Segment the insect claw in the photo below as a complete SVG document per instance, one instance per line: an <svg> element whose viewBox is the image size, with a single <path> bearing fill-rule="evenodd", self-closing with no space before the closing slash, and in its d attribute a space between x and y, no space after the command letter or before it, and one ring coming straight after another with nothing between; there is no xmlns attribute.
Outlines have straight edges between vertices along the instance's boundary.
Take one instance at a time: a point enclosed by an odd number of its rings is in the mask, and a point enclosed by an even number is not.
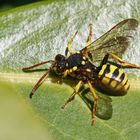
<svg viewBox="0 0 140 140"><path fill-rule="evenodd" d="M65 105L64 105L60 108L63 109L65 108Z"/></svg>
<svg viewBox="0 0 140 140"><path fill-rule="evenodd" d="M94 119L92 119L92 124L90 125L94 126Z"/></svg>
<svg viewBox="0 0 140 140"><path fill-rule="evenodd" d="M33 92L31 92L29 96L29 98L32 98L33 94Z"/></svg>

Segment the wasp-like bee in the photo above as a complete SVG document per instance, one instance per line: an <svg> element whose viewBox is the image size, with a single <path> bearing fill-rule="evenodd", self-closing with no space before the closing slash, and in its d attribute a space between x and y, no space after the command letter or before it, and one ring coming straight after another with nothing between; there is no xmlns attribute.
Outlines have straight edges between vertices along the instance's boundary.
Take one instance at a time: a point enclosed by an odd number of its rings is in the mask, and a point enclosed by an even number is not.
<svg viewBox="0 0 140 140"><path fill-rule="evenodd" d="M47 61L34 65L30 67L23 68L23 71L30 71L34 68L47 63L51 63L51 67L39 80L35 85L30 93L30 99L36 90L50 71L54 72L62 78L66 78L68 75L79 80L73 92L65 103L62 107L63 108L72 100L73 100L75 96L79 91L82 84L88 84L88 85L93 97L92 120L92 126L94 123L94 117L96 110L98 100L98 96L96 93L95 89L101 93L113 96L122 96L126 94L130 86L126 74L122 70L123 67L128 68L140 68L140 66L126 62L120 58L125 51L128 47L132 38L133 38L133 34L136 29L138 25L137 20L133 19L127 19L122 21L115 26L110 30L99 38L93 42L91 42L92 34L92 24L89 25L90 29L89 34L87 41L86 47L77 52L72 52L71 48L73 40L77 33L77 32L73 35L68 43L67 48L66 46L65 56L60 54L56 55L55 59ZM95 62L99 62L99 66L95 66ZM120 64L118 64L110 60L113 59Z"/></svg>

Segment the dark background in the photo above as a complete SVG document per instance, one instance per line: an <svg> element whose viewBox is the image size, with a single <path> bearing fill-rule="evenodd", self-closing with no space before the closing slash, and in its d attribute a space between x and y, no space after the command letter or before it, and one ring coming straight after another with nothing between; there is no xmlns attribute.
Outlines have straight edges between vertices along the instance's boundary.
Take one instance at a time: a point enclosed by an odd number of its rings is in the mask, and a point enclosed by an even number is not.
<svg viewBox="0 0 140 140"><path fill-rule="evenodd" d="M11 6L17 6L26 4L39 1L40 0L0 0L0 6L8 6L6 5Z"/></svg>
<svg viewBox="0 0 140 140"><path fill-rule="evenodd" d="M15 8L19 6L20 6L32 3L40 1L43 1L41 0L0 0L0 12L4 12L10 9Z"/></svg>

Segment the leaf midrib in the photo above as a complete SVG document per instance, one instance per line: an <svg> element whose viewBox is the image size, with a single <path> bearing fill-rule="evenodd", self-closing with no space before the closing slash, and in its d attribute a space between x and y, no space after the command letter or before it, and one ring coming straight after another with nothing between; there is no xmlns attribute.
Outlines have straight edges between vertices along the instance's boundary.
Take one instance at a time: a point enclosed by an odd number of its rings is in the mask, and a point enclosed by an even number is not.
<svg viewBox="0 0 140 140"><path fill-rule="evenodd" d="M8 73L4 72L0 72L0 79L3 81L15 82L16 83L28 81L30 83L34 83L40 78L43 73L38 74L34 73L15 73L9 72L11 73L6 72ZM133 78L129 79L132 89L133 88L138 89L140 88L139 84L140 86L140 78L138 77L135 79L131 79ZM49 77L51 76L47 77L45 81L48 83L51 83L51 77Z"/></svg>

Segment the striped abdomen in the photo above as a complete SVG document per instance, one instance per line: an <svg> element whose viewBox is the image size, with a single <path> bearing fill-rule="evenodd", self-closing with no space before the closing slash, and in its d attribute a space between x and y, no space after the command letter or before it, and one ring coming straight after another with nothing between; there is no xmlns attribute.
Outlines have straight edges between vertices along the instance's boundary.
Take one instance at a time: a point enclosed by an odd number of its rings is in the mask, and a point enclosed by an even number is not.
<svg viewBox="0 0 140 140"><path fill-rule="evenodd" d="M103 93L114 96L118 96L125 95L127 92L130 86L128 82L128 79L124 72L119 68L113 65L107 64L105 64L105 66L104 64L98 74L98 80L96 82L96 87Z"/></svg>

